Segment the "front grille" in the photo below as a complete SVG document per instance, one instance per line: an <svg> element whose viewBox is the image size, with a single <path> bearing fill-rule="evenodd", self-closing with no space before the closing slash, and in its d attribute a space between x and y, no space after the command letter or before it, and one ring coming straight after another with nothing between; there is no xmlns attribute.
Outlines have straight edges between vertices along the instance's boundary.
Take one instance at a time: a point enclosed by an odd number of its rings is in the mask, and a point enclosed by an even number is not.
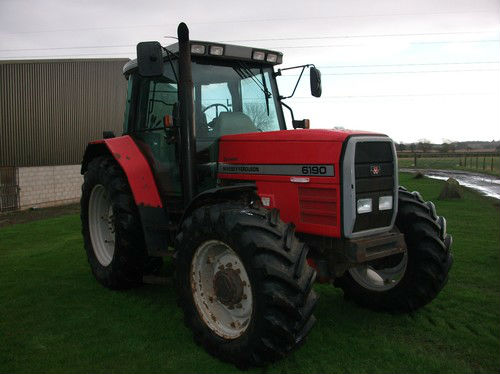
<svg viewBox="0 0 500 374"><path fill-rule="evenodd" d="M378 211L378 205L379 197L391 195L394 199L395 180L394 171L394 159L392 143L389 141L365 141L367 142L357 142L354 155L355 171L354 179L355 183L355 201L364 198L371 198L373 203L373 209L372 213L357 214L352 232L356 232L385 227L391 225L394 209L382 211Z"/></svg>
<svg viewBox="0 0 500 374"><path fill-rule="evenodd" d="M326 225L333 226L337 226L337 201L336 194L337 190L334 188L312 188L299 186L299 198L301 221L305 223Z"/></svg>

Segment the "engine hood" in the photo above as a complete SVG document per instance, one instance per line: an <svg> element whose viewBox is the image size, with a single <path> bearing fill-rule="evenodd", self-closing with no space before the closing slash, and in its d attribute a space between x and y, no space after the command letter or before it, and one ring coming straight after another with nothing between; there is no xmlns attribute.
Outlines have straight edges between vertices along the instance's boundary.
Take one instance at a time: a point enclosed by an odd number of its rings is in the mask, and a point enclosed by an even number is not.
<svg viewBox="0 0 500 374"><path fill-rule="evenodd" d="M303 129L301 130L293 130L227 135L220 138L218 161L222 163L237 164L328 164L338 163L343 143L348 137L356 135L381 135L368 132L318 129Z"/></svg>
<svg viewBox="0 0 500 374"><path fill-rule="evenodd" d="M342 130L320 129L300 129L296 130L277 131L267 132L263 132L229 135L222 136L220 140L221 142L228 141L312 141L343 142L348 137L354 135L383 135L377 133L353 130Z"/></svg>

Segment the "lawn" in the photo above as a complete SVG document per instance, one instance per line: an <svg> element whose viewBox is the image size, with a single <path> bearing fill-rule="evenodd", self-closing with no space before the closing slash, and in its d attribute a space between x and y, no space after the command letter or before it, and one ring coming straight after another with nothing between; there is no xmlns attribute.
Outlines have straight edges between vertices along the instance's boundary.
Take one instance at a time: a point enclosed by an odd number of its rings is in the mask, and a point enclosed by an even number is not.
<svg viewBox="0 0 500 374"><path fill-rule="evenodd" d="M58 217L0 228L0 373L111 372L129 373L192 372L236 372L235 367L214 359L192 341L191 332L184 326L180 309L176 306L175 293L171 286L149 285L125 292L114 292L101 287L92 277L83 251L78 214ZM472 373L500 371L500 276L499 249L500 213L492 200L467 191L462 201L437 201L441 182L428 179L411 179L411 175L403 174L400 181L411 190L420 190L424 198L435 200L439 213L448 218L448 231L454 235L454 263L448 284L435 301L415 313L408 315L394 315L367 311L343 300L342 292L329 285L315 285L320 297L316 313L318 321L304 346L285 359L264 369L258 368L249 371L272 373L311 373L332 372L355 373L373 372L384 373Z"/></svg>
<svg viewBox="0 0 500 374"><path fill-rule="evenodd" d="M463 157L456 157L451 154L447 157L421 157L417 158L417 164L416 168L425 169L456 170L468 171L493 175L500 176L500 157L478 157L476 162L476 157L468 157L466 165ZM413 157L399 157L398 160L399 167L404 168L415 168Z"/></svg>

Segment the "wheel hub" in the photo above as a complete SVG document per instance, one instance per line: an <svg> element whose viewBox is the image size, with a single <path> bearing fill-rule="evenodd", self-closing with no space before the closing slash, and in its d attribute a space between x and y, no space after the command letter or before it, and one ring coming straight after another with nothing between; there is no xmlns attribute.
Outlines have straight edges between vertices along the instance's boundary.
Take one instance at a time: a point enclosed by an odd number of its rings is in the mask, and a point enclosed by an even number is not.
<svg viewBox="0 0 500 374"><path fill-rule="evenodd" d="M90 236L95 256L99 263L103 266L108 266L112 261L114 255L115 239L115 228L113 210L110 198L106 189L103 185L98 184L93 187L89 200L88 216Z"/></svg>
<svg viewBox="0 0 500 374"><path fill-rule="evenodd" d="M244 286L243 282L240 277L238 271L229 267L219 271L215 274L214 281L214 288L215 294L218 300L223 304L227 306L233 306L241 302L243 296Z"/></svg>
<svg viewBox="0 0 500 374"><path fill-rule="evenodd" d="M374 291L386 291L395 287L402 279L406 271L408 259L408 255L405 251L403 254L394 255L389 258L374 261L353 267L348 270L353 279L364 288Z"/></svg>
<svg viewBox="0 0 500 374"><path fill-rule="evenodd" d="M252 289L249 276L241 259L233 249L223 242L216 240L208 240L200 245L195 251L191 265L190 280L194 303L201 319L213 332L225 339L235 339L244 334L250 324L253 310L253 302Z"/></svg>

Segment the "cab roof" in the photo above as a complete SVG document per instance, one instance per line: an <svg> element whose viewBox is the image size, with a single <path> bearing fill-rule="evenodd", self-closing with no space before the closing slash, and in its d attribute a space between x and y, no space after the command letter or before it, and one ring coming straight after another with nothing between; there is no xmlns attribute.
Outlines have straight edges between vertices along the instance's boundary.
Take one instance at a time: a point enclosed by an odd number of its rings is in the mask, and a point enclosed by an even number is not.
<svg viewBox="0 0 500 374"><path fill-rule="evenodd" d="M190 40L191 52L191 56L197 56L217 59L249 61L256 62L268 65L276 65L282 63L283 54L281 52L258 48L213 42ZM162 54L164 59L167 58L170 52L176 56L178 53L178 42L165 47L168 51L163 50ZM131 71L137 68L137 58L129 61L124 65L123 72L126 75L131 73ZM212 47L218 47L218 52L222 46L222 54L217 55L212 53ZM203 53L197 53L193 52L193 46L205 48L195 48L199 51L203 50Z"/></svg>

